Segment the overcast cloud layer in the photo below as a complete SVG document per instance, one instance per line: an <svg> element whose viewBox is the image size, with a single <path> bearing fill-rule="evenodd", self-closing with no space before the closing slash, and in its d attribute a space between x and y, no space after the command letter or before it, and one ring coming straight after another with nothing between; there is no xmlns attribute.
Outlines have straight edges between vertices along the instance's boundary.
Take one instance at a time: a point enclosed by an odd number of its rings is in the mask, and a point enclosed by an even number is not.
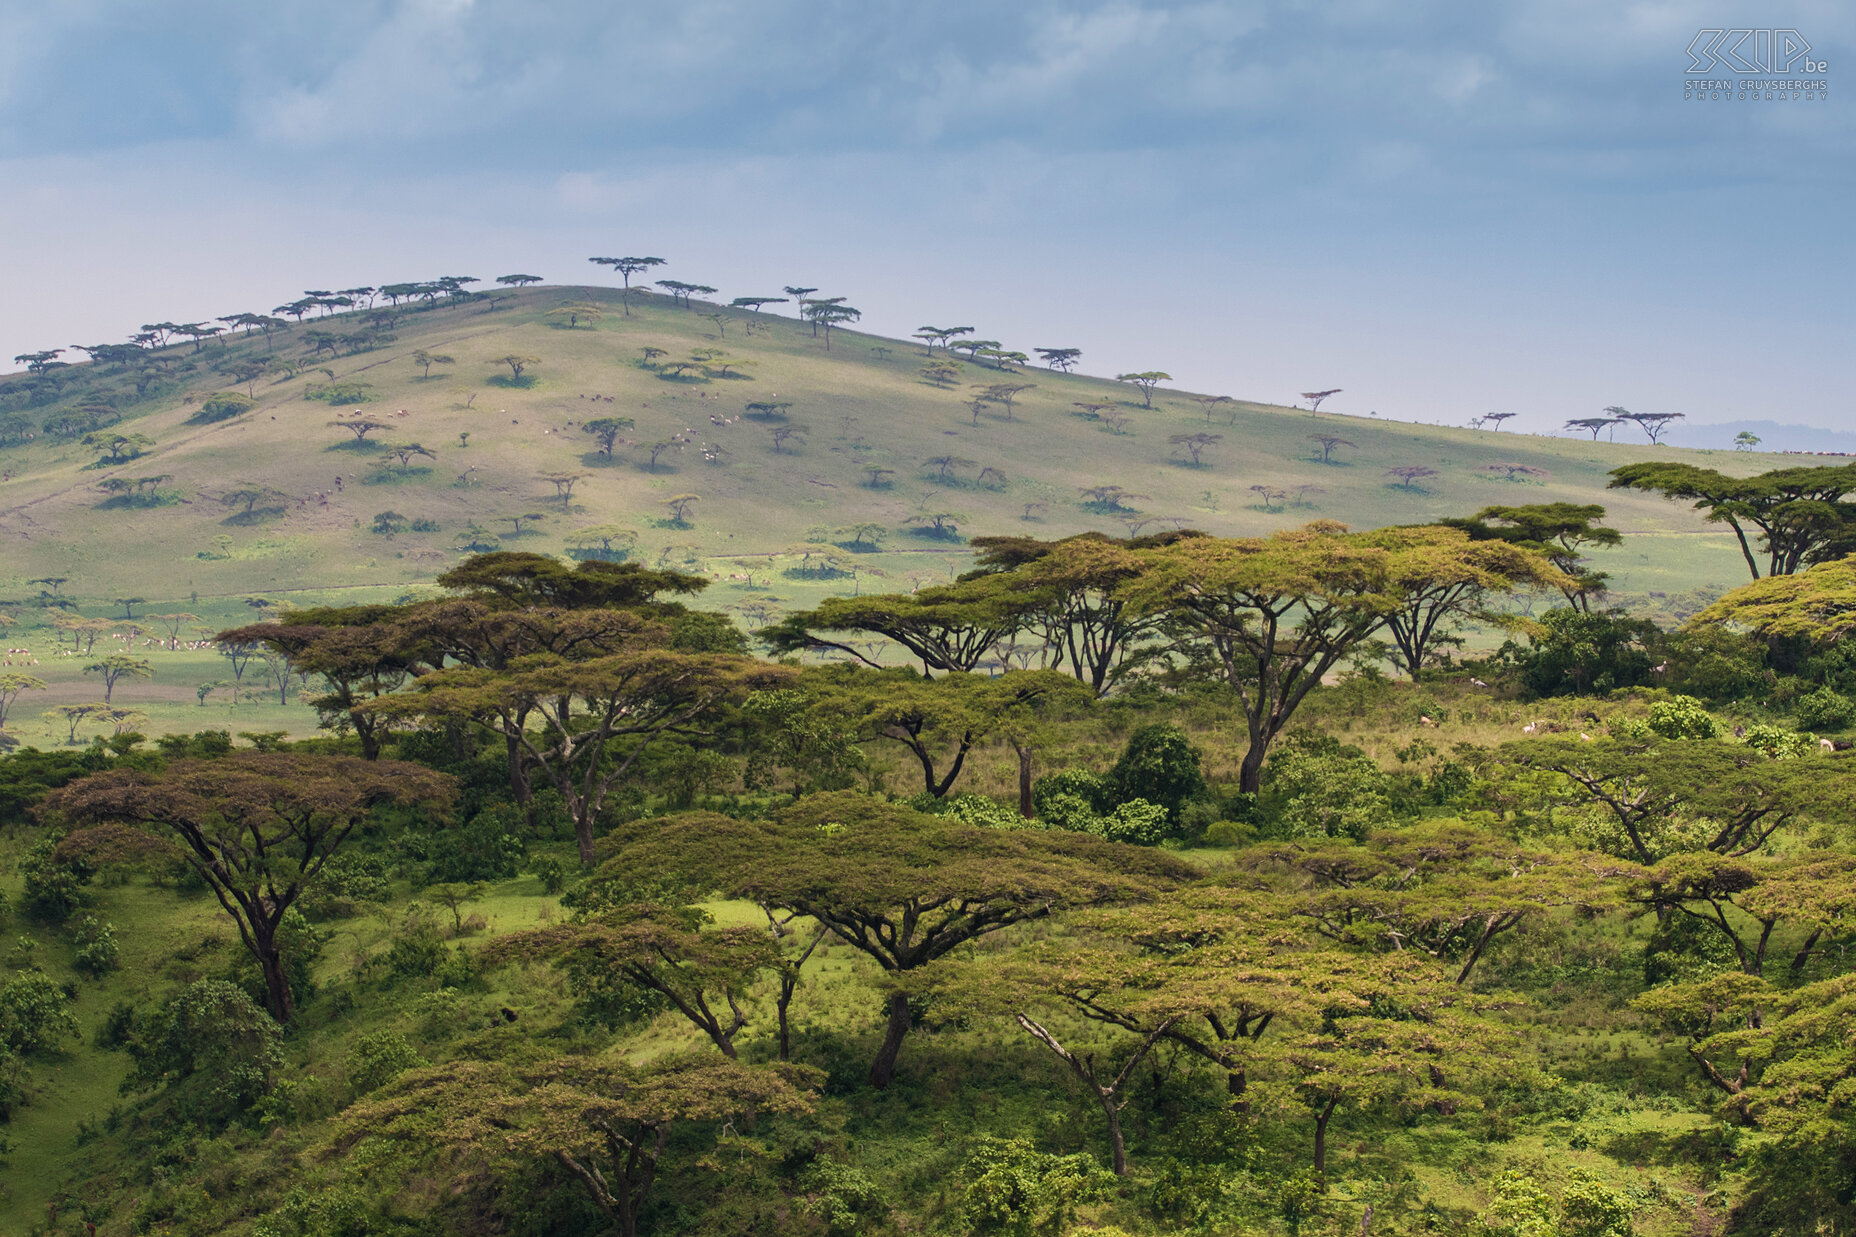
<svg viewBox="0 0 1856 1237"><path fill-rule="evenodd" d="M1344 387L1340 410L1450 422L1499 408L1542 430L1613 403L1713 420L1761 418L1845 426L1853 383L1850 209L1856 126L1839 83L1856 88L1856 15L1843 3L1768 4L1756 16L1690 3L1128 3L892 5L849 0L703 0L645 5L479 0L157 5L139 0L0 1L0 252L11 293L0 307L0 353L119 338L144 321L265 309L308 288L525 269L562 282L596 280L590 254L650 252L672 260L666 273L746 296L799 282L851 297L871 329L902 333L953 318L1016 346L1083 346L1089 371L1163 368L1192 388L1281 401L1312 387ZM1754 23L1799 30L1833 86L1827 101L1683 101L1687 50L1699 29Z"/></svg>

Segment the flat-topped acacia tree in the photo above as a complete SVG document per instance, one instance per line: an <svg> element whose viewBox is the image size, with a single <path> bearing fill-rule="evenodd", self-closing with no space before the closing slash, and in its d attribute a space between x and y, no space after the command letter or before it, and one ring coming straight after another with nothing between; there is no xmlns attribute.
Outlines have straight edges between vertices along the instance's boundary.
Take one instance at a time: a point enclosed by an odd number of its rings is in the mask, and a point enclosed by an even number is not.
<svg viewBox="0 0 1856 1237"><path fill-rule="evenodd" d="M809 916L874 961L895 983L977 938L1069 908L1138 902L1195 877L1198 870L1158 849L1130 847L1078 832L979 829L946 817L928 816L854 791L813 794L770 819L740 820L702 812L660 819L634 830L601 872L623 882L642 870L777 910ZM872 1087L887 1087L911 1022L908 993L897 984L887 995L888 1024L868 1077Z"/></svg>
<svg viewBox="0 0 1856 1237"><path fill-rule="evenodd" d="M632 276L646 272L665 263L663 258L646 256L614 257L594 257L587 259L592 263L611 267L622 279L622 293L621 298L624 315L629 317L629 294L631 290L630 280Z"/></svg>
<svg viewBox="0 0 1856 1237"><path fill-rule="evenodd" d="M1724 523L1734 532L1752 577L1787 575L1811 564L1842 558L1856 546L1856 509L1843 500L1856 489L1856 464L1812 466L1779 469L1743 478L1727 476L1719 471L1673 461L1627 465L1612 471L1610 486L1661 494L1670 500L1686 500L1711 523ZM1755 536L1765 560L1763 573L1749 534Z"/></svg>
<svg viewBox="0 0 1856 1237"><path fill-rule="evenodd" d="M70 784L47 797L40 810L49 817L82 827L129 823L178 842L183 855L237 925L241 939L263 972L268 1010L279 1023L292 1020L295 1005L277 935L284 918L342 844L376 808L390 806L438 815L448 808L452 794L451 778L418 765L393 761L365 761L355 757L242 751L214 760L171 760L161 770L113 769ZM87 839L82 828L63 842L81 855Z"/></svg>

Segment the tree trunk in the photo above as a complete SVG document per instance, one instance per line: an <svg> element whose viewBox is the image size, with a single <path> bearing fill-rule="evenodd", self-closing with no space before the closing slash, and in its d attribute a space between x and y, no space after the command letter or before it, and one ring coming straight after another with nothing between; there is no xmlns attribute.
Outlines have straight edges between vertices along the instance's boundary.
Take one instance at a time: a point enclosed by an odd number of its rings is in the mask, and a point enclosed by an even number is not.
<svg viewBox="0 0 1856 1237"><path fill-rule="evenodd" d="M1314 1168L1317 1173L1325 1173L1326 1163L1326 1132L1328 1123L1337 1104L1337 1099L1330 1099L1316 1116L1314 1149Z"/></svg>
<svg viewBox="0 0 1856 1237"><path fill-rule="evenodd" d="M583 867L591 868L595 862L593 824L594 812L590 803L583 799L573 805L573 823L580 861Z"/></svg>
<svg viewBox="0 0 1856 1237"><path fill-rule="evenodd" d="M907 994L896 992L889 997L889 1018L883 1042L869 1073L869 1084L875 1089L884 1090L892 1081L896 1062L904 1039L912 1023Z"/></svg>
<svg viewBox="0 0 1856 1237"><path fill-rule="evenodd" d="M257 956L265 982L267 1008L274 1020L281 1025L286 1025L294 1018L294 1006L280 950L276 946L273 935L254 925L254 938Z"/></svg>
<svg viewBox="0 0 1856 1237"><path fill-rule="evenodd" d="M1112 1167L1114 1174L1120 1177L1126 1177L1129 1171L1124 1138L1119 1115L1119 1108L1112 1095L1098 1087L1098 1098L1107 1118L1112 1152Z"/></svg>
<svg viewBox="0 0 1856 1237"><path fill-rule="evenodd" d="M1032 795L1032 752L1028 746L1021 746L1014 744L1019 764L1018 776L1019 798L1018 810L1021 817L1028 820L1035 818L1035 813Z"/></svg>
<svg viewBox="0 0 1856 1237"><path fill-rule="evenodd" d="M1268 753L1268 740L1253 740L1240 766L1240 791L1253 794L1261 793L1261 771Z"/></svg>

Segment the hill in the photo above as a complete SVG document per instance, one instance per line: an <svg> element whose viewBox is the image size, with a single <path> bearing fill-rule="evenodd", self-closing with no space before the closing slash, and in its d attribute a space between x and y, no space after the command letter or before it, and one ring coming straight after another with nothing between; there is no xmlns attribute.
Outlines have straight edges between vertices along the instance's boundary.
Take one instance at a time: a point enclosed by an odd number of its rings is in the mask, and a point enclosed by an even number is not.
<svg viewBox="0 0 1856 1237"><path fill-rule="evenodd" d="M823 335L791 317L633 293L628 313L616 288L544 287L313 317L291 327L112 353L0 382L0 610L37 627L48 591L89 615L188 614L187 638L249 615L247 601L389 600L427 583L463 552L495 546L580 555L617 555L704 572L717 581L703 601L754 626L830 594L943 581L965 566L965 536L1022 530L1044 536L1189 525L1220 535L1254 534L1323 517L1359 527L1425 521L1501 502L1602 501L1627 540L1597 561L1621 595L1675 595L1739 583L1741 567L1730 539L1672 503L1603 488L1609 468L1674 454L1733 471L1753 471L1773 458L1350 418L1168 389L1046 369L1009 367L843 329ZM154 648L156 679L129 689L156 729L200 724L196 689L226 669L211 651L168 647ZM215 697L257 729L303 727L308 713L235 697ZM74 664L32 708L97 698ZM50 668L51 633L14 632L20 661ZM610 450L589 428L612 417ZM1387 473L1397 466L1433 470L1409 481ZM153 630L123 642L148 653Z"/></svg>

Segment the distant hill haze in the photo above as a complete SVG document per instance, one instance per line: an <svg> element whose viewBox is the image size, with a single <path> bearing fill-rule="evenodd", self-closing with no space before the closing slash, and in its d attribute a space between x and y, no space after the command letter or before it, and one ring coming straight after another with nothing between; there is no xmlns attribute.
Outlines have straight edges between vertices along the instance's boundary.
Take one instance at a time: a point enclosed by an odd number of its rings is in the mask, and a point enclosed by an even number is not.
<svg viewBox="0 0 1856 1237"><path fill-rule="evenodd" d="M1762 439L1755 450L1759 452L1834 452L1856 455L1856 432L1831 430L1799 425L1787 425L1765 420L1747 420L1722 423L1677 423L1665 436L1666 441L1675 446L1704 449L1732 449L1735 437L1744 431Z"/></svg>

